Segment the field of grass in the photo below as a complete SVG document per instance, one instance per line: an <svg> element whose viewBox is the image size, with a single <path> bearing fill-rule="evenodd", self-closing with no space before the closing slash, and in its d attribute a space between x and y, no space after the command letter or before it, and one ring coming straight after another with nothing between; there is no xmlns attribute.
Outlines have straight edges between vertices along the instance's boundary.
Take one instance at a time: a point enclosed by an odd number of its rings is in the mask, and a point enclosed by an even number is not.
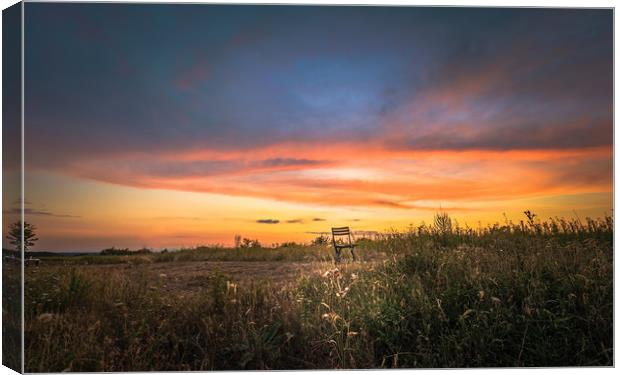
<svg viewBox="0 0 620 375"><path fill-rule="evenodd" d="M212 247L207 246L162 253L127 255L97 255L99 254L68 257L45 257L45 261L67 265L126 264L135 264L169 262L198 261L320 261L331 260L333 250L326 246L296 245L295 246L275 248L234 248Z"/></svg>
<svg viewBox="0 0 620 375"><path fill-rule="evenodd" d="M21 338L22 333L21 320L21 298L22 292L21 265L3 261L2 288L2 364L16 371L21 371L21 349L22 345Z"/></svg>
<svg viewBox="0 0 620 375"><path fill-rule="evenodd" d="M333 264L330 247L301 246L289 249L200 249L132 257L82 257L46 262L38 267L28 267L26 277L26 372L90 371L375 368L408 367L426 368L455 367L613 365L613 225L611 217L586 221L558 219L540 223L532 214L525 223L508 223L476 229L456 227L446 215L439 214L433 225L417 227L402 233L387 233L377 240L365 242L359 252L363 261ZM252 271L243 272L243 263L267 276L254 278ZM277 281L269 277L270 272L282 274Z"/></svg>

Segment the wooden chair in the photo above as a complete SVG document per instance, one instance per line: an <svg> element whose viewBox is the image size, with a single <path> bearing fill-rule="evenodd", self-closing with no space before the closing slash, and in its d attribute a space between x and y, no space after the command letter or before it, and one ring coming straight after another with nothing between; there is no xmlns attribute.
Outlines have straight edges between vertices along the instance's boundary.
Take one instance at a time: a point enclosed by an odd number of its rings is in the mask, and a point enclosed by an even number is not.
<svg viewBox="0 0 620 375"><path fill-rule="evenodd" d="M341 259L341 250L345 248L350 248L353 259L355 262L356 258L354 251L356 245L352 237L351 232L349 227L337 227L332 229L332 240L336 255L335 262L339 263Z"/></svg>

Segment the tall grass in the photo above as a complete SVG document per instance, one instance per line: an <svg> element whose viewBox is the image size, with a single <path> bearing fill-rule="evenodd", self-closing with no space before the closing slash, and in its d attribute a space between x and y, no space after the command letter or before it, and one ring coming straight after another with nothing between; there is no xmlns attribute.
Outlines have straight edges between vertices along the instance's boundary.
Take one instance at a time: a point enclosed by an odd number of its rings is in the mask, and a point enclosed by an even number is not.
<svg viewBox="0 0 620 375"><path fill-rule="evenodd" d="M158 253L134 255L103 255L95 254L91 255L46 257L42 260L46 263L73 265L133 264L176 262L207 261L297 261L305 262L320 261L329 261L333 259L333 249L326 245L295 245L276 248L230 248L201 246L162 253ZM386 256L375 246L368 246L368 242L361 242L360 246L365 253L365 258L369 260Z"/></svg>
<svg viewBox="0 0 620 375"><path fill-rule="evenodd" d="M21 314L21 299L22 293L21 286L23 282L20 264L3 260L2 269L2 351L2 364L16 371L21 371L22 361L21 354L22 342L21 337L22 333Z"/></svg>
<svg viewBox="0 0 620 375"><path fill-rule="evenodd" d="M147 276L135 278L103 268L68 267L55 275L39 271L28 274L26 288L26 372L89 371L338 368L613 365L613 223L611 217L584 221L556 219L542 223L531 216L527 221L472 229L452 223L447 231L436 226L412 228L409 232L388 234L371 245L390 255L381 261L343 264L337 268L330 262L316 262L316 271L282 288L261 282L235 284L229 276L217 273L198 295L163 295L158 284L147 284Z"/></svg>

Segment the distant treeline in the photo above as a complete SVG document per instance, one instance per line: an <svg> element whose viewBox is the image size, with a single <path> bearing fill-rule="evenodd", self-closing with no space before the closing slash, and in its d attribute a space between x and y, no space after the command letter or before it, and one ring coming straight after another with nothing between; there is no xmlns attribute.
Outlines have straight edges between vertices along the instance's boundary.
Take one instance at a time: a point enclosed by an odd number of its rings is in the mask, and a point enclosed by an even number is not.
<svg viewBox="0 0 620 375"><path fill-rule="evenodd" d="M74 256L91 255L94 253L86 252L62 252L40 251L26 251L26 257L47 257L70 256ZM20 252L16 250L9 249L3 248L2 251L4 256L11 256L16 258L20 256Z"/></svg>
<svg viewBox="0 0 620 375"><path fill-rule="evenodd" d="M153 251L147 248L143 248L136 250L131 250L127 248L119 248L111 247L100 251L100 255L130 255L149 254L153 253Z"/></svg>

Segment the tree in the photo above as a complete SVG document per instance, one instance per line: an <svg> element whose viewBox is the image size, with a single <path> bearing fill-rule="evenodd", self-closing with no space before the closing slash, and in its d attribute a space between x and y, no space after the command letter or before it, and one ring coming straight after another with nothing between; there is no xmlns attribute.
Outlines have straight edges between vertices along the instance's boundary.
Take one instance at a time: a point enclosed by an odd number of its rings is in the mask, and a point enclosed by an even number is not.
<svg viewBox="0 0 620 375"><path fill-rule="evenodd" d="M22 243L22 221L18 221L14 223L9 225L9 229L8 233L6 237L9 241L11 245L14 245L17 251L21 251ZM23 244L24 252L28 251L32 247L33 247L38 239L35 232L37 228L32 224L24 221L23 228L23 238L24 242Z"/></svg>

